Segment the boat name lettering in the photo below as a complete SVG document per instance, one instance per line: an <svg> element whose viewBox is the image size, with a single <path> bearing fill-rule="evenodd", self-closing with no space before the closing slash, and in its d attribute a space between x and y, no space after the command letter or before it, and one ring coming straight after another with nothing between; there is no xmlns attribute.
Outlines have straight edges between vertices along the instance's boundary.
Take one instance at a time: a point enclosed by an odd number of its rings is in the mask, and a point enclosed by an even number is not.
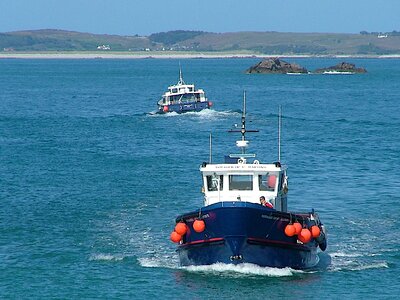
<svg viewBox="0 0 400 300"><path fill-rule="evenodd" d="M261 215L262 218L276 220L284 221L288 221L289 223L289 219L284 218L280 217L276 217L271 215Z"/></svg>
<svg viewBox="0 0 400 300"><path fill-rule="evenodd" d="M270 166L254 165L247 164L245 165L241 165L227 166L223 165L219 166L220 165L215 166L216 169L261 169L270 168Z"/></svg>

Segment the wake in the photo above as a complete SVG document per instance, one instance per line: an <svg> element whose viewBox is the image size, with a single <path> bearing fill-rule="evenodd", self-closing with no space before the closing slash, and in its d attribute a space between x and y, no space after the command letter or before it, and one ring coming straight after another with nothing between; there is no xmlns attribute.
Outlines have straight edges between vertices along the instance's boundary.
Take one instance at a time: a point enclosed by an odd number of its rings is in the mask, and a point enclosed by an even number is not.
<svg viewBox="0 0 400 300"><path fill-rule="evenodd" d="M220 111L207 109L199 112L188 112L180 114L173 112L162 114L155 111L149 113L146 115L150 117L165 118L183 118L181 119L188 118L211 119L218 119L230 117L235 116L240 116L241 112L239 111L234 110Z"/></svg>

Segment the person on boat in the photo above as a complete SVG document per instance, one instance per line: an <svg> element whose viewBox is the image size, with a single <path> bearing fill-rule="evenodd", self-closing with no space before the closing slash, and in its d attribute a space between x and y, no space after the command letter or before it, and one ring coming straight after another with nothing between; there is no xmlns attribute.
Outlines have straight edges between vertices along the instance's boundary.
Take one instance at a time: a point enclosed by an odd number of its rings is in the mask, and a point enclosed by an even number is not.
<svg viewBox="0 0 400 300"><path fill-rule="evenodd" d="M264 196L262 196L261 195L260 200L261 205L262 205L269 208L273 208L273 206L268 200L267 202Z"/></svg>

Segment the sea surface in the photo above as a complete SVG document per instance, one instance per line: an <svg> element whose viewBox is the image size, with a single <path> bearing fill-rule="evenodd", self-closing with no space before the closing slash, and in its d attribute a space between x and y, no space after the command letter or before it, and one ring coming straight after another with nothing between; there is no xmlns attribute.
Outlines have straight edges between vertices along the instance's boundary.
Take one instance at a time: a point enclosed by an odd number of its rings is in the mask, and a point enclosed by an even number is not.
<svg viewBox="0 0 400 300"><path fill-rule="evenodd" d="M246 75L243 71L260 60L244 59L32 60L0 59L0 299L174 299L392 299L397 297L400 285L400 59L343 59L369 71L365 75ZM259 134L248 134L250 149L263 162L277 161L277 117L280 104L283 112L282 143L282 161L289 167L289 210L315 209L328 230L328 249L320 255L321 263L312 271L258 267L253 265L230 266L222 265L179 268L176 246L169 239L176 215L199 208L203 202L199 164L209 159L209 133L213 136L213 162L222 161L223 155L236 152L235 141L240 137L226 132L239 123L244 89L247 94L248 128L261 130ZM178 81L180 62L185 81L204 89L214 105L213 110L196 113L158 115L156 103L168 86ZM300 64L310 70L331 66L343 60L335 59L290 59L285 60Z"/></svg>

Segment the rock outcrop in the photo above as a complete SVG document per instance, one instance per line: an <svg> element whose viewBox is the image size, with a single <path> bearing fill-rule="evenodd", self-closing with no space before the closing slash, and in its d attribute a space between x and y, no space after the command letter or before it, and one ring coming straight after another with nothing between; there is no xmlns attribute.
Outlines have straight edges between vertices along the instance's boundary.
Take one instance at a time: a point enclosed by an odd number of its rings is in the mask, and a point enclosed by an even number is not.
<svg viewBox="0 0 400 300"><path fill-rule="evenodd" d="M351 73L365 73L368 71L364 68L356 68L354 64L343 62L342 62L338 64L337 65L326 68L323 68L315 70L314 73L327 73L332 72Z"/></svg>
<svg viewBox="0 0 400 300"><path fill-rule="evenodd" d="M286 62L277 58L269 58L262 61L246 70L246 74L276 74L299 73L308 73L307 69L304 68L297 64L291 63Z"/></svg>

